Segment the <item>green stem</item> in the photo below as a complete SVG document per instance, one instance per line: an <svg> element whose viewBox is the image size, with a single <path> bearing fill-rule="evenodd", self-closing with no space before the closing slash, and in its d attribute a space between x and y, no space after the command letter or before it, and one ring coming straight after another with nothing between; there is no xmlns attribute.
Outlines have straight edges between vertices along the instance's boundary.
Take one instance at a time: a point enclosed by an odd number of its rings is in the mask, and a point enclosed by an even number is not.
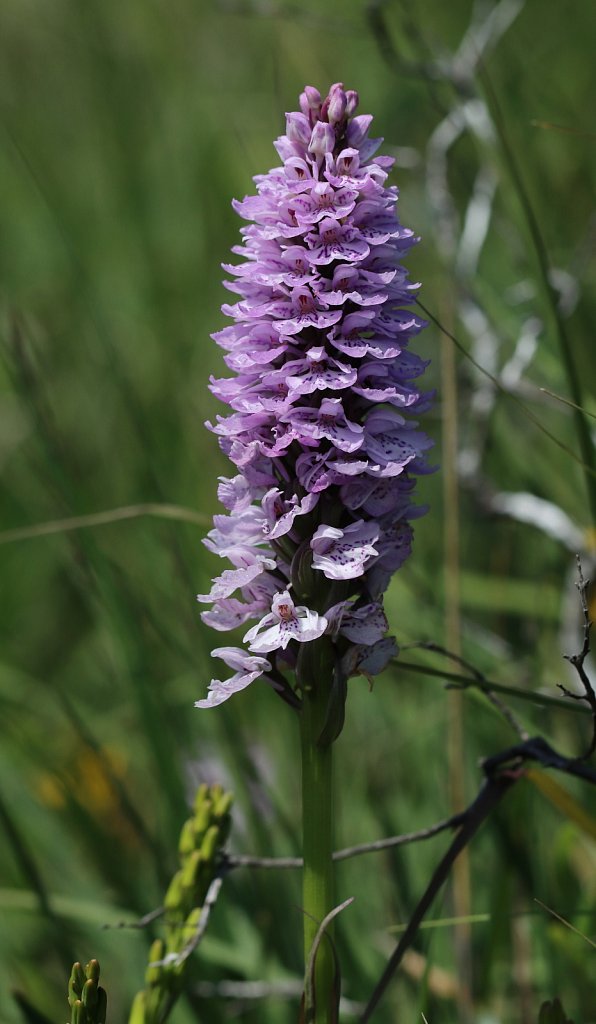
<svg viewBox="0 0 596 1024"><path fill-rule="evenodd" d="M321 922L333 907L333 862L332 745L318 746L317 741L324 723L328 698L328 688L319 681L315 688L304 690L301 714L303 846L304 867L303 874L304 947L305 965L308 960L314 940ZM334 962L330 942L324 937L317 950L314 977L315 1006L305 1006L305 1018L308 1024L329 1024L333 1019Z"/></svg>

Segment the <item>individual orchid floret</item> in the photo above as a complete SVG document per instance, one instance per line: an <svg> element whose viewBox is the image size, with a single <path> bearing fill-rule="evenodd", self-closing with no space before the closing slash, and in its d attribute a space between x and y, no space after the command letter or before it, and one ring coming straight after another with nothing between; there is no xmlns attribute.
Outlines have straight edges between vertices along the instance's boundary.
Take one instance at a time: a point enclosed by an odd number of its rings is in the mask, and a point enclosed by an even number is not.
<svg viewBox="0 0 596 1024"><path fill-rule="evenodd" d="M205 546L230 564L199 599L212 604L202 619L218 632L244 627L244 648L218 648L215 652L234 672L229 681L214 680L200 707L213 707L261 676L295 707L317 678L313 665L324 663L334 675L334 700L342 702L348 676L380 673L396 651L395 639L388 637L382 598L393 576L411 552L413 520L425 511L413 501L417 475L429 472L424 458L431 443L416 421L432 400L418 385L427 363L408 348L426 324L410 307L418 285L410 282L402 260L418 239L397 216L398 189L386 182L394 160L376 153L383 140L370 137L372 116L357 114L359 94L337 81L324 97L312 86L304 87L297 111L286 113L286 132L274 143L282 164L255 178L256 194L232 204L244 221L241 244L234 247L238 262L224 265L235 300L221 307L232 323L215 334L230 375L210 380L210 391L230 409L209 426L236 470L219 481L218 495L228 514L216 516ZM334 724L343 722L343 706L329 709Z"/></svg>
<svg viewBox="0 0 596 1024"><path fill-rule="evenodd" d="M226 681L212 680L206 698L195 702L195 706L199 708L214 707L224 702L233 694L245 688L256 679L271 669L270 663L264 658L247 655L245 651L235 648L217 648L212 651L212 655L222 659L231 668L236 670L233 676Z"/></svg>
<svg viewBox="0 0 596 1024"><path fill-rule="evenodd" d="M359 520L342 529L324 525L319 526L310 543L313 554L313 568L320 570L329 580L350 580L363 575L366 567L378 553L375 543L379 537L380 529L378 523Z"/></svg>
<svg viewBox="0 0 596 1024"><path fill-rule="evenodd" d="M244 641L249 643L249 650L257 652L271 652L279 649L284 650L292 640L302 643L314 640L323 635L328 625L327 619L304 606L295 606L290 594L287 590L273 597L271 612L245 634Z"/></svg>

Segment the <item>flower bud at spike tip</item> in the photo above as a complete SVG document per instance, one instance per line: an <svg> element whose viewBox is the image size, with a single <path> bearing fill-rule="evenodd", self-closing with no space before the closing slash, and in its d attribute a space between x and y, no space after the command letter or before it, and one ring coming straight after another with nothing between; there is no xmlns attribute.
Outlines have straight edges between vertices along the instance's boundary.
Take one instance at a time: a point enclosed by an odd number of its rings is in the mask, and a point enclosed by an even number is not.
<svg viewBox="0 0 596 1024"><path fill-rule="evenodd" d="M346 93L346 114L349 118L353 116L359 104L359 95L357 91L353 90L348 90Z"/></svg>
<svg viewBox="0 0 596 1024"><path fill-rule="evenodd" d="M307 86L304 91L300 96L299 101L301 112L309 118L311 125L315 123L321 108L321 97L319 91L313 87Z"/></svg>
<svg viewBox="0 0 596 1024"><path fill-rule="evenodd" d="M398 187L386 183L394 159L376 154L383 139L370 137L372 116L357 113L359 94L337 81L325 96L306 85L299 99L300 110L286 114L286 133L274 142L282 165L255 179L258 193L233 204L245 222L237 265L225 265L236 301L221 308L231 322L213 336L223 349L230 376L211 380L210 391L230 408L210 426L234 468L230 477L220 478L218 493L226 512L216 516L205 546L228 562L201 600L213 605L202 617L216 631L243 629L244 647L215 647L213 654L232 670L226 679L212 679L207 696L195 703L202 708L217 706L261 677L285 698L317 684L309 648L326 651L334 680L324 736L334 738L341 727L347 676L363 673L367 678L381 671L396 651L395 640L388 636L382 600L392 576L410 554L413 534L411 521L423 513L413 502L416 477L429 471L425 456L432 443L416 422L433 398L418 386L427 364L409 348L426 323L411 309L418 286L410 283L402 260L418 239L397 217Z"/></svg>
<svg viewBox="0 0 596 1024"><path fill-rule="evenodd" d="M342 121L346 113L347 101L346 94L340 85L332 93L329 104L328 112L328 116L330 124L337 124Z"/></svg>

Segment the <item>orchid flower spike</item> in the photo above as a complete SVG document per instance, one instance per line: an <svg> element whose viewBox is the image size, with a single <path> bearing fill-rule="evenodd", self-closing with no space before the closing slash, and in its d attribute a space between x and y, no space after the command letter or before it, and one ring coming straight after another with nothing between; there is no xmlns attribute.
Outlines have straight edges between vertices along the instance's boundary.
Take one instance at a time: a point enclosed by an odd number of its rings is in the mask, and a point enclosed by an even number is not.
<svg viewBox="0 0 596 1024"><path fill-rule="evenodd" d="M432 443L411 417L427 409L431 399L416 383L427 365L408 346L426 323L409 309L418 286L410 282L401 260L418 240L396 214L398 190L386 182L394 159L376 154L383 139L370 138L371 116L357 115L358 93L336 82L325 97L308 85L300 96L300 111L286 114L286 132L275 143L282 165L256 177L257 194L233 205L248 223L234 251L241 262L223 267L233 279L224 283L239 299L221 308L233 322L215 335L232 376L211 381L211 391L232 410L210 426L236 472L220 481L219 496L228 513L217 517L205 544L231 565L215 580L211 592L198 599L213 603L202 619L219 632L247 626L243 647L218 647L213 653L235 672L227 681L212 680L208 695L196 705L212 708L261 677L295 704L304 685L298 655L305 645L330 644L335 672L342 676L379 673L397 651L383 611L383 596L393 574L411 553L412 520L425 511L412 503L416 476L427 471L424 455Z"/></svg>

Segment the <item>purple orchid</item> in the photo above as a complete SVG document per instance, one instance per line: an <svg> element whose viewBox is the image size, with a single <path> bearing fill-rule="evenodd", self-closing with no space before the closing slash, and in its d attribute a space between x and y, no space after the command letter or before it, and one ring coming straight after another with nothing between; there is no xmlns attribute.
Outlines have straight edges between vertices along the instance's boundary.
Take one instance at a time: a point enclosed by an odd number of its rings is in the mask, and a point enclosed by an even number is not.
<svg viewBox="0 0 596 1024"><path fill-rule="evenodd" d="M220 446L237 468L237 475L220 479L218 494L229 515L216 515L205 545L231 563L200 600L214 603L202 619L217 631L253 624L243 638L248 648L219 648L214 651L235 673L226 681L214 680L199 707L214 707L261 676L293 704L299 699L285 675L293 671L295 691L303 691L302 652L310 645L325 645L342 685L351 674L375 675L397 651L383 611L383 596L393 573L409 555L412 539L411 520L424 513L412 501L416 475L426 472L425 454L431 443L411 416L427 409L431 400L415 384L427 364L407 348L426 323L408 308L419 285L410 283L401 259L418 240L396 215L397 188L386 183L393 159L375 155L383 140L369 138L371 116L355 115L359 95L337 83L325 98L308 85L300 98L300 111L286 114L286 133L274 143L283 165L255 178L258 193L232 205L249 224L242 229L243 242L233 250L242 262L223 267L234 278L225 284L239 299L221 308L234 323L215 334L232 376L211 381L210 388L232 411L208 426L218 435Z"/></svg>
<svg viewBox="0 0 596 1024"><path fill-rule="evenodd" d="M304 606L296 608L288 590L275 595L272 601L270 613L262 618L260 622L246 633L243 641L249 642L249 650L259 652L270 652L280 649L285 650L292 639L302 643L317 639L322 636L328 626L328 620Z"/></svg>

